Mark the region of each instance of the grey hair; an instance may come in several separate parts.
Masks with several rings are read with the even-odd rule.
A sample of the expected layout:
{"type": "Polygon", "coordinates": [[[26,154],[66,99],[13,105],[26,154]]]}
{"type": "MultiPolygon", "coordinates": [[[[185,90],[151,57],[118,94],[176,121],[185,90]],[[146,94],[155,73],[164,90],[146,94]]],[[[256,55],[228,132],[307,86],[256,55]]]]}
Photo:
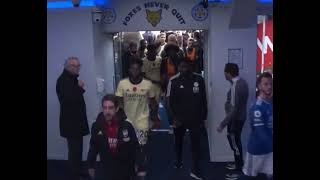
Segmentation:
{"type": "Polygon", "coordinates": [[[79,61],[78,57],[72,56],[70,57],[69,57],[65,60],[64,67],[65,68],[67,68],[69,65],[70,60],[75,60],[79,61]]]}

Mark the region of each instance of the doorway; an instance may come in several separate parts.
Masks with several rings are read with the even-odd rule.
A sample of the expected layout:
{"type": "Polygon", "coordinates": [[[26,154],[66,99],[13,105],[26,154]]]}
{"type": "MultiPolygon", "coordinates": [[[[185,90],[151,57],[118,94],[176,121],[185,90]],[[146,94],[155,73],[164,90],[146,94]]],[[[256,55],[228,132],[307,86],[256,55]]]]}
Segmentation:
{"type": "MultiPolygon", "coordinates": [[[[116,89],[118,84],[121,79],[125,78],[126,73],[124,73],[124,56],[128,51],[130,42],[133,42],[137,44],[138,50],[140,47],[140,40],[146,40],[147,44],[156,43],[162,34],[166,35],[165,43],[169,42],[168,41],[168,36],[172,34],[176,34],[178,45],[182,51],[184,56],[186,56],[188,47],[189,47],[188,43],[193,41],[196,42],[196,38],[202,50],[201,53],[196,55],[202,57],[196,57],[202,59],[200,64],[197,73],[201,74],[205,80],[207,91],[207,96],[209,97],[209,85],[208,74],[210,65],[209,64],[208,41],[208,30],[202,30],[190,29],[188,30],[169,30],[147,31],[125,32],[119,32],[113,33],[114,71],[114,89],[116,89]],[[199,37],[193,37],[198,33],[199,37]]],[[[165,113],[162,108],[163,108],[163,104],[160,101],[159,106],[159,111],[161,122],[161,127],[160,131],[169,131],[169,124],[165,113]]],[[[161,57],[161,52],[159,52],[159,56],[161,57]]],[[[209,100],[210,98],[208,98],[208,104],[210,103],[209,100]]]]}

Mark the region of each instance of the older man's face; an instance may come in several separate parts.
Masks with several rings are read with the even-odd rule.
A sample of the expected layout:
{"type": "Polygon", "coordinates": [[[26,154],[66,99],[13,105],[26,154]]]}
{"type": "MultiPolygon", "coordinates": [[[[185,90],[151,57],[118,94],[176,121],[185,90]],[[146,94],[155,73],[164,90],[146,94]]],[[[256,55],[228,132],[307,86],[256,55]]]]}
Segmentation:
{"type": "Polygon", "coordinates": [[[78,59],[70,59],[69,61],[68,59],[67,65],[67,69],[71,74],[75,74],[78,75],[80,71],[80,67],[81,67],[80,63],[78,59]]]}

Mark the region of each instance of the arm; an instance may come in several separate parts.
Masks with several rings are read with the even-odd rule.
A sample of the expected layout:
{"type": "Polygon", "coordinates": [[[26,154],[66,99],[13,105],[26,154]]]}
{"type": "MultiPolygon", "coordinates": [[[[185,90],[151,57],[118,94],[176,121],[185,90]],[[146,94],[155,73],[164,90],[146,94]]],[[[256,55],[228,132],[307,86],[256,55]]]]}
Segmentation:
{"type": "Polygon", "coordinates": [[[165,92],[165,87],[166,89],[165,85],[166,79],[166,63],[167,59],[163,59],[161,62],[160,69],[160,81],[161,87],[163,92],[165,92]]]}
{"type": "Polygon", "coordinates": [[[225,113],[228,114],[231,110],[231,89],[230,89],[227,94],[227,101],[225,103],[225,113]]]}
{"type": "Polygon", "coordinates": [[[174,108],[175,108],[174,101],[175,103],[174,99],[175,95],[175,89],[171,79],[170,78],[167,88],[167,92],[166,96],[168,103],[167,102],[168,108],[168,110],[171,115],[175,118],[176,112],[174,108]]]}
{"type": "Polygon", "coordinates": [[[92,126],[91,132],[90,145],[88,154],[87,158],[87,162],[89,167],[89,169],[95,169],[95,165],[96,159],[98,152],[98,150],[96,140],[97,131],[96,127],[96,123],[95,122],[92,126]]]}
{"type": "Polygon", "coordinates": [[[131,140],[132,146],[132,152],[131,150],[132,159],[135,160],[136,158],[136,154],[140,149],[140,144],[139,144],[135,130],[132,125],[133,124],[129,123],[130,124],[129,126],[129,130],[132,141],[131,140]]]}
{"type": "Polygon", "coordinates": [[[147,68],[146,63],[147,60],[143,60],[143,64],[141,68],[141,73],[144,78],[150,80],[146,77],[146,73],[145,73],[147,68]]]}
{"type": "MultiPolygon", "coordinates": [[[[166,56],[167,56],[165,51],[163,50],[160,54],[160,55],[162,59],[166,58],[166,56]]],[[[165,46],[166,46],[166,45],[165,44],[165,46]]]]}
{"type": "Polygon", "coordinates": [[[81,98],[81,96],[85,91],[84,89],[79,86],[77,85],[79,84],[73,84],[73,82],[69,82],[64,79],[61,79],[59,78],[56,85],[56,91],[58,98],[60,102],[67,102],[71,103],[76,101],[81,98]]]}
{"type": "Polygon", "coordinates": [[[199,63],[200,68],[203,69],[203,50],[201,46],[200,47],[199,45],[198,50],[196,54],[197,58],[196,56],[196,59],[199,63]]]}
{"type": "Polygon", "coordinates": [[[201,102],[202,102],[201,106],[203,108],[201,108],[202,110],[201,115],[202,119],[200,120],[207,120],[207,103],[206,90],[205,83],[202,77],[201,76],[200,86],[201,100],[202,98],[201,102]]]}
{"type": "Polygon", "coordinates": [[[236,119],[239,113],[241,104],[241,96],[242,96],[244,92],[243,93],[243,89],[240,84],[241,83],[237,83],[235,89],[235,104],[234,106],[230,108],[230,112],[226,115],[225,119],[221,122],[220,126],[222,129],[230,123],[236,119]]]}
{"type": "Polygon", "coordinates": [[[157,118],[158,112],[158,104],[155,98],[155,91],[154,91],[152,83],[150,83],[150,88],[148,94],[149,107],[151,112],[150,114],[151,116],[151,121],[155,121],[159,118],[157,118]]]}
{"type": "MultiPolygon", "coordinates": [[[[129,135],[130,139],[130,146],[128,148],[128,153],[124,154],[125,159],[122,159],[126,162],[129,163],[132,168],[133,171],[135,166],[136,160],[136,158],[139,152],[140,148],[138,140],[134,129],[131,123],[130,122],[126,122],[128,123],[127,129],[128,128],[129,135]]],[[[131,172],[134,173],[134,171],[131,172]]]]}

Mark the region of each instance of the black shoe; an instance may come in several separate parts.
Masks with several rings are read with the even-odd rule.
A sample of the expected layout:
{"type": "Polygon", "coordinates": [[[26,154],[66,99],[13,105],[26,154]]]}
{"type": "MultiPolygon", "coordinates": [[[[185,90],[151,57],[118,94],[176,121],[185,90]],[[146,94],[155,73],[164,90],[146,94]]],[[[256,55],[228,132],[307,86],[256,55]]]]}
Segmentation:
{"type": "Polygon", "coordinates": [[[176,169],[180,169],[184,166],[183,165],[182,161],[176,161],[174,165],[174,168],[176,169]]]}
{"type": "Polygon", "coordinates": [[[191,177],[197,180],[204,180],[204,179],[201,175],[200,173],[196,173],[192,171],[190,174],[191,177]]]}

